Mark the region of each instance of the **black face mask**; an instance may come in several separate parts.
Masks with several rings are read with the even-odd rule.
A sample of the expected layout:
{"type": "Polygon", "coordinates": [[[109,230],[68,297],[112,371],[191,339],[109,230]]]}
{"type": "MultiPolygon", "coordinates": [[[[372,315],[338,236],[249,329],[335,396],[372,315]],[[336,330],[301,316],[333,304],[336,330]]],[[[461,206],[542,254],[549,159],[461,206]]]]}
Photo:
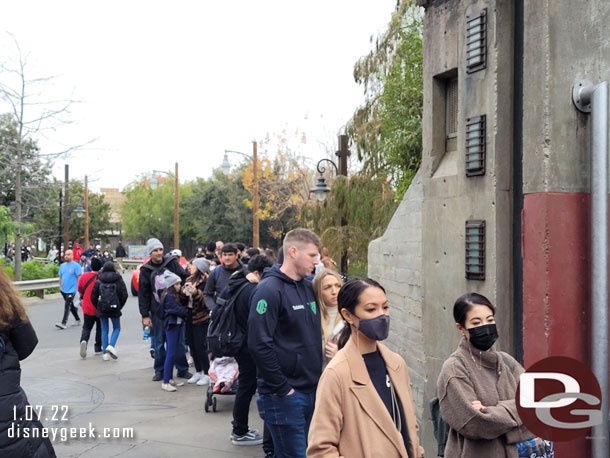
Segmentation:
{"type": "Polygon", "coordinates": [[[470,338],[469,340],[472,345],[478,349],[482,351],[487,351],[495,343],[499,336],[496,328],[496,324],[488,324],[486,325],[480,326],[468,329],[470,338]]]}

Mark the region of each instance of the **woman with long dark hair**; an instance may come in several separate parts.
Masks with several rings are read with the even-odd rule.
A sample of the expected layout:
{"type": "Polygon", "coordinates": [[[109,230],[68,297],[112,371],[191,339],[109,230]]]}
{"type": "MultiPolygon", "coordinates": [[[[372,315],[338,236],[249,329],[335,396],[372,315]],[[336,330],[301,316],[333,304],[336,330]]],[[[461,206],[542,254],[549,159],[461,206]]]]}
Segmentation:
{"type": "Polygon", "coordinates": [[[424,452],[419,443],[418,432],[407,367],[401,356],[393,352],[380,342],[389,336],[389,305],[384,288],[374,280],[355,278],[344,284],[338,294],[338,307],[345,324],[339,343],[341,348],[330,362],[323,373],[318,386],[315,408],[309,432],[307,456],[313,458],[332,456],[344,456],[352,458],[379,456],[390,458],[422,458],[424,452]]]}
{"type": "Polygon", "coordinates": [[[21,372],[20,361],[26,358],[32,353],[38,342],[36,334],[28,318],[19,296],[6,273],[0,267],[0,456],[4,458],[17,457],[29,457],[44,458],[56,456],[49,438],[42,438],[42,425],[36,416],[35,409],[31,409],[33,420],[27,420],[26,409],[29,405],[26,395],[20,385],[21,372]],[[28,437],[24,439],[24,432],[29,433],[28,437]],[[14,432],[9,437],[9,431],[14,432]]]}

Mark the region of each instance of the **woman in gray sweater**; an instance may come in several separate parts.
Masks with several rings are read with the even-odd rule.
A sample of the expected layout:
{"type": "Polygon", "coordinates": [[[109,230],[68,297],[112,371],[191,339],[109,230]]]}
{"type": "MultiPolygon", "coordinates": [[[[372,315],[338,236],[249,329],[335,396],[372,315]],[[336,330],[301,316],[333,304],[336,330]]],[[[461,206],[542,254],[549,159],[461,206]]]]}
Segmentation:
{"type": "Polygon", "coordinates": [[[450,431],[445,450],[445,458],[519,458],[517,444],[534,438],[533,434],[527,430],[520,420],[515,403],[515,396],[520,374],[524,372],[523,367],[509,354],[496,352],[491,348],[498,337],[495,321],[495,308],[487,298],[475,293],[468,293],[459,298],[454,305],[453,312],[457,330],[463,337],[454,353],[445,361],[437,382],[437,386],[441,415],[450,427],[450,431]]]}

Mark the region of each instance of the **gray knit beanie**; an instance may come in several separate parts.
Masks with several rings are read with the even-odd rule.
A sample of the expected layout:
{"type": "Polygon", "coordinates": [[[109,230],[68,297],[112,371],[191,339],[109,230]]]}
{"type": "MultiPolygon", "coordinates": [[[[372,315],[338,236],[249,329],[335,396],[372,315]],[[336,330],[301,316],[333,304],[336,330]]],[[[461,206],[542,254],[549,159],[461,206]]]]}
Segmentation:
{"type": "Polygon", "coordinates": [[[174,273],[168,270],[165,270],[163,274],[163,283],[165,288],[168,288],[173,285],[182,281],[180,277],[174,273]]]}
{"type": "Polygon", "coordinates": [[[202,274],[208,273],[210,269],[210,261],[205,258],[201,257],[199,258],[195,258],[192,262],[202,274]]]}
{"type": "Polygon", "coordinates": [[[163,244],[156,238],[149,238],[147,242],[147,251],[149,256],[150,256],[152,251],[159,248],[163,249],[163,244]]]}

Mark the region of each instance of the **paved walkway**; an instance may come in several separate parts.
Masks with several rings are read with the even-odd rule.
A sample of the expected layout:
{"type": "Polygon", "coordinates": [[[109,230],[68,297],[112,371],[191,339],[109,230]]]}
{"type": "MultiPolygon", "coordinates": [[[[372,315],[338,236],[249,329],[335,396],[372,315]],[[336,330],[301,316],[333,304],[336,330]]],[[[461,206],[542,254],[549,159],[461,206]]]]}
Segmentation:
{"type": "MultiPolygon", "coordinates": [[[[173,393],[162,392],[159,382],[152,382],[152,360],[148,352],[149,341],[142,341],[142,331],[136,298],[130,297],[123,311],[121,334],[116,347],[119,354],[118,360],[103,361],[100,356],[93,356],[93,335],[90,341],[88,357],[84,360],[79,357],[80,327],[69,327],[65,330],[58,330],[54,325],[63,315],[63,301],[56,295],[50,295],[42,301],[34,298],[26,300],[28,312],[40,342],[33,354],[22,363],[22,385],[32,405],[43,406],[41,419],[46,427],[53,428],[95,428],[95,434],[103,433],[103,428],[133,428],[133,437],[114,438],[56,439],[54,445],[58,457],[106,458],[119,456],[125,458],[264,457],[261,446],[233,446],[229,438],[234,396],[218,396],[218,413],[204,413],[205,388],[187,384],[173,393]],[[66,411],[66,421],[60,421],[66,411]]],[[[253,398],[250,413],[251,426],[262,432],[262,424],[253,398]]]]}

